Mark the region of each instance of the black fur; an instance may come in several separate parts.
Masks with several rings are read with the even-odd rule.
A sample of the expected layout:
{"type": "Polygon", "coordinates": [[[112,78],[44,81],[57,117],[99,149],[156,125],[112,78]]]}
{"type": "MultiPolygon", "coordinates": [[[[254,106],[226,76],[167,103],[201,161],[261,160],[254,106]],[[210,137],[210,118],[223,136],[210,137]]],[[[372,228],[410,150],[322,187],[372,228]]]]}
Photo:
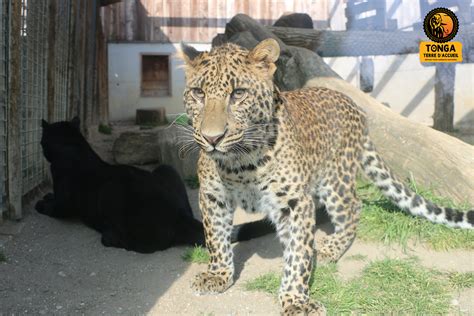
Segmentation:
{"type": "MultiPolygon", "coordinates": [[[[35,208],[38,212],[52,217],[61,218],[78,217],[86,224],[102,234],[101,242],[104,246],[123,248],[143,253],[149,253],[182,244],[197,245],[204,245],[204,232],[202,223],[194,218],[188,199],[185,187],[177,172],[171,166],[161,165],[151,172],[124,165],[111,165],[103,161],[94,151],[79,131],[80,120],[76,118],[69,122],[49,123],[42,121],[43,132],[41,143],[44,155],[50,164],[54,194],[50,193],[37,203],[35,208]]],[[[236,227],[233,241],[246,240],[269,233],[269,225],[261,221],[255,226],[249,226],[239,235],[240,227],[236,227]],[[256,232],[252,227],[260,227],[256,232]],[[262,224],[265,229],[261,229],[262,224]]]]}

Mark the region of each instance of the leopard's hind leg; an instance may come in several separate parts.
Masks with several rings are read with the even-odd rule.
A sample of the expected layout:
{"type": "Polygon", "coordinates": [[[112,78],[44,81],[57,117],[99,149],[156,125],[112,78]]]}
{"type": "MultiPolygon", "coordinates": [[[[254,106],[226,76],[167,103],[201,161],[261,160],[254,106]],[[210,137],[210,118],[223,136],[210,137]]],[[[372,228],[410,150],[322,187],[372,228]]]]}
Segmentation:
{"type": "Polygon", "coordinates": [[[334,168],[321,183],[318,194],[320,203],[324,204],[331,221],[335,229],[334,233],[326,236],[317,244],[317,257],[318,263],[325,262],[333,262],[338,260],[346,251],[352,243],[355,237],[356,229],[359,218],[361,208],[361,204],[356,195],[355,189],[356,187],[356,177],[357,167],[353,165],[348,166],[348,164],[344,163],[349,168],[334,168]]]}

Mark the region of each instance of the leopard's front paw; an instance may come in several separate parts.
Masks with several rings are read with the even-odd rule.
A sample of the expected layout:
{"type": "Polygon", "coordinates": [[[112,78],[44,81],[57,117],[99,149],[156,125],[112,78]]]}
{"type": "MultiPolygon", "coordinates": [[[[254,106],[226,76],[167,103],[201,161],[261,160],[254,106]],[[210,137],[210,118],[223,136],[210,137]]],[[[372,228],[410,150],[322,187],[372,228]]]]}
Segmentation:
{"type": "Polygon", "coordinates": [[[289,305],[283,309],[282,314],[282,315],[287,316],[291,316],[296,315],[300,316],[312,315],[310,316],[322,315],[326,315],[327,313],[325,307],[321,304],[317,302],[310,301],[304,304],[295,304],[289,305]]]}
{"type": "Polygon", "coordinates": [[[191,286],[194,292],[199,295],[206,294],[210,294],[221,293],[223,292],[232,285],[232,278],[223,276],[219,274],[216,274],[207,272],[203,272],[196,275],[193,281],[191,286]]]}

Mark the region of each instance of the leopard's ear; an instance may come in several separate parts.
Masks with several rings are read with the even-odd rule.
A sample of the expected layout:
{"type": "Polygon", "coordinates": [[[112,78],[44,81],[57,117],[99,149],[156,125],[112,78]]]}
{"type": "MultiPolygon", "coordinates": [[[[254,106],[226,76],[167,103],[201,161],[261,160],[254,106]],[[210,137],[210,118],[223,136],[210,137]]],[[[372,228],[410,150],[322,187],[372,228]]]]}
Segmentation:
{"type": "Polygon", "coordinates": [[[269,38],[264,40],[255,46],[248,55],[250,59],[256,62],[262,61],[268,63],[274,63],[278,60],[280,53],[280,47],[277,41],[273,38],[269,38]]]}
{"type": "Polygon", "coordinates": [[[265,63],[267,67],[269,76],[272,76],[276,69],[275,63],[278,59],[280,54],[280,47],[277,41],[271,38],[264,40],[255,46],[250,52],[248,56],[249,60],[255,63],[265,63]]]}
{"type": "Polygon", "coordinates": [[[201,53],[193,47],[184,43],[185,42],[181,42],[181,49],[177,52],[176,56],[184,61],[185,65],[188,66],[193,66],[193,62],[197,56],[199,56],[201,53]]]}

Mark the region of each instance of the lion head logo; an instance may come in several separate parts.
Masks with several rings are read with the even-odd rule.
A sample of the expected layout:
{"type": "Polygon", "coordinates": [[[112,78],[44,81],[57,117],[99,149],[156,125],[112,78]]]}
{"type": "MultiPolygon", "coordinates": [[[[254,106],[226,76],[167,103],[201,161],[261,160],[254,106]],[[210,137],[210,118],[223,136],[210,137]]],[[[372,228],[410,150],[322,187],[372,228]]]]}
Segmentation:
{"type": "Polygon", "coordinates": [[[439,42],[446,42],[452,40],[455,36],[458,30],[459,25],[458,20],[454,13],[448,9],[444,8],[437,8],[430,11],[426,16],[424,20],[424,30],[426,34],[432,41],[439,42]]]}

